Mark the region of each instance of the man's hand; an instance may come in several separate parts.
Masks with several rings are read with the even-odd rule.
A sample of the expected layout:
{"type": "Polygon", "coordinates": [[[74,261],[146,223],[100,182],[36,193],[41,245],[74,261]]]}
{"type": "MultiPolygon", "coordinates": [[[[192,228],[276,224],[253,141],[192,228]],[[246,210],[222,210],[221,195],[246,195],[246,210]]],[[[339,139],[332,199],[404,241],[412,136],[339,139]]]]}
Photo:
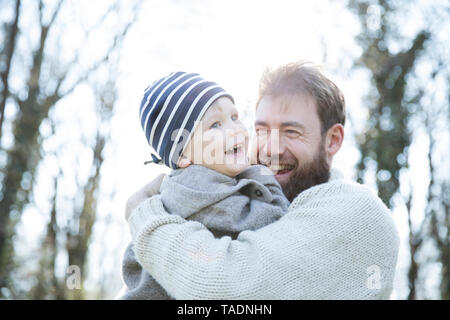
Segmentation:
{"type": "Polygon", "coordinates": [[[153,180],[147,184],[142,188],[131,196],[128,200],[126,204],[126,210],[125,217],[127,221],[130,216],[132,211],[142,202],[154,195],[159,193],[161,184],[166,174],[160,174],[153,180]]]}

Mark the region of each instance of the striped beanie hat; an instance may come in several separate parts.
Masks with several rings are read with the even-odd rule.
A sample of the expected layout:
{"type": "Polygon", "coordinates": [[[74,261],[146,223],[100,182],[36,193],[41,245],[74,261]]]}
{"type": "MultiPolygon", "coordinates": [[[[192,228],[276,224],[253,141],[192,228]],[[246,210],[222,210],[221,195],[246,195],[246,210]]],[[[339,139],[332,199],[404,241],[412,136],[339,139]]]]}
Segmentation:
{"type": "Polygon", "coordinates": [[[152,154],[153,162],[158,163],[162,162],[172,169],[176,169],[178,160],[191,137],[198,122],[211,104],[219,98],[225,96],[229,98],[234,102],[232,96],[217,84],[203,79],[198,73],[174,72],[161,79],[154,82],[146,89],[140,107],[140,121],[148,142],[151,147],[156,151],[156,155],[152,154]]]}

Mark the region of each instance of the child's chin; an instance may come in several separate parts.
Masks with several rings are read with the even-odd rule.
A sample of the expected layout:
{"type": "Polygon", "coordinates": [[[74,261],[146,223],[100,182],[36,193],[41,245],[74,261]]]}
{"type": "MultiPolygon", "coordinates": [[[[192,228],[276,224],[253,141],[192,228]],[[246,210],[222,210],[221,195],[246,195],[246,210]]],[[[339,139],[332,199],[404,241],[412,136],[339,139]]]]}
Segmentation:
{"type": "Polygon", "coordinates": [[[245,164],[237,164],[227,165],[225,169],[228,173],[228,175],[233,176],[235,176],[239,174],[247,168],[248,168],[249,164],[247,163],[243,163],[245,164]]]}

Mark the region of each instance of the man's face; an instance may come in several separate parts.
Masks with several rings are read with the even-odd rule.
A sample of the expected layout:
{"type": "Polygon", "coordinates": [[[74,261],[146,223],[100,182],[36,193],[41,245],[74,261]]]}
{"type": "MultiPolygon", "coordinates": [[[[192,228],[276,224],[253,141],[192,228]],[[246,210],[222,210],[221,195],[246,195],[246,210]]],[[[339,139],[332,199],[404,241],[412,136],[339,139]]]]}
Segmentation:
{"type": "Polygon", "coordinates": [[[258,162],[267,166],[274,172],[275,177],[282,187],[285,195],[291,201],[301,192],[317,184],[328,181],[329,175],[329,166],[321,133],[321,125],[314,102],[310,97],[302,95],[290,95],[279,97],[266,96],[261,99],[256,112],[255,126],[257,141],[258,162]]]}

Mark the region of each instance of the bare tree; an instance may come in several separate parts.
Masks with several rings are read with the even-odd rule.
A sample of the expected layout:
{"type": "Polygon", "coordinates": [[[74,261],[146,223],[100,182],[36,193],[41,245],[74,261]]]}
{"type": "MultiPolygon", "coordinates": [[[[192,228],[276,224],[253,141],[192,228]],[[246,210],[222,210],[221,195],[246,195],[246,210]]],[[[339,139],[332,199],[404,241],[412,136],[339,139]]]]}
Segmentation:
{"type": "MultiPolygon", "coordinates": [[[[2,295],[1,287],[11,287],[10,275],[13,268],[13,238],[15,227],[21,216],[25,204],[29,203],[34,181],[36,169],[42,158],[41,145],[42,140],[39,129],[44,120],[48,119],[50,111],[60,102],[67,97],[81,84],[86,82],[99,68],[108,63],[111,55],[119,49],[129,29],[135,20],[138,10],[135,6],[135,14],[129,21],[118,27],[116,31],[110,29],[111,41],[109,46],[100,58],[91,62],[87,69],[81,67],[79,53],[70,61],[63,64],[64,58],[55,57],[55,52],[48,47],[49,37],[56,34],[54,30],[58,23],[58,17],[66,1],[62,0],[58,1],[54,7],[47,7],[42,0],[38,4],[38,9],[39,40],[37,48],[32,52],[32,63],[28,73],[25,98],[21,99],[16,93],[8,92],[9,97],[13,98],[19,109],[12,123],[14,140],[14,144],[7,152],[7,162],[2,171],[4,175],[0,196],[0,299],[2,295]],[[55,72],[44,78],[42,76],[43,66],[51,60],[58,65],[62,72],[55,72]],[[69,74],[78,74],[75,78],[69,74]]],[[[79,239],[79,243],[70,245],[67,249],[74,254],[70,255],[74,264],[82,263],[74,258],[81,255],[75,254],[76,250],[85,250],[87,246],[91,227],[95,220],[95,196],[98,185],[99,173],[102,159],[101,154],[106,138],[99,134],[94,150],[96,165],[98,169],[84,188],[85,192],[85,205],[79,217],[83,232],[87,232],[87,236],[79,239]]],[[[99,28],[107,15],[118,11],[117,0],[92,29],[86,31],[86,39],[95,28],[99,28]]],[[[47,233],[47,242],[53,242],[51,227],[47,233]]],[[[16,1],[17,20],[20,9],[20,1],[16,1]]],[[[17,35],[13,36],[9,33],[10,37],[15,39],[17,35]]],[[[16,29],[15,34],[22,32],[16,29]]],[[[73,235],[69,236],[74,241],[73,235]]]]}
{"type": "MultiPolygon", "coordinates": [[[[430,112],[429,106],[423,104],[424,98],[430,96],[425,82],[416,86],[413,94],[407,89],[412,87],[408,80],[424,81],[413,71],[421,59],[435,60],[431,54],[434,50],[433,43],[436,31],[440,29],[445,19],[435,14],[433,23],[427,24],[409,41],[410,45],[403,50],[391,49],[388,42],[394,39],[405,42],[409,40],[399,35],[396,14],[404,11],[410,3],[403,1],[377,0],[379,1],[349,0],[349,7],[358,15],[362,28],[358,40],[364,52],[355,66],[362,66],[370,71],[376,94],[369,95],[366,100],[369,111],[369,116],[365,130],[357,136],[361,157],[357,166],[359,182],[363,182],[370,163],[376,163],[375,174],[377,188],[381,198],[388,206],[393,207],[393,197],[400,194],[400,173],[410,171],[409,164],[411,159],[410,148],[413,142],[413,134],[416,128],[411,127],[412,120],[418,120],[418,111],[430,112]]],[[[418,279],[421,266],[418,260],[418,254],[427,236],[427,225],[435,226],[440,230],[444,224],[443,218],[434,224],[433,216],[441,216],[442,209],[432,205],[434,209],[429,208],[434,201],[430,193],[435,183],[433,176],[438,172],[433,166],[431,157],[429,160],[431,179],[428,192],[426,216],[419,225],[415,226],[411,217],[414,185],[410,182],[409,194],[404,196],[409,232],[410,265],[407,276],[409,287],[408,299],[416,299],[424,294],[418,295],[418,279]]],[[[440,252],[443,269],[443,283],[448,281],[445,274],[450,260],[443,260],[448,244],[448,238],[445,244],[439,236],[435,239],[440,252]]],[[[448,110],[448,104],[438,104],[434,111],[439,113],[443,110],[448,110]]],[[[433,137],[430,136],[430,148],[433,148],[433,137]]],[[[435,81],[433,74],[427,81],[435,81]]],[[[422,127],[428,127],[427,123],[421,122],[422,127]]],[[[443,193],[437,201],[442,201],[443,193]]],[[[444,69],[438,64],[437,69],[444,69]]],[[[419,6],[417,2],[412,6],[419,6]]],[[[442,292],[442,297],[447,296],[442,292]]]]}
{"type": "Polygon", "coordinates": [[[6,101],[9,96],[9,84],[8,80],[11,68],[12,63],[12,59],[15,51],[16,45],[16,41],[18,37],[18,26],[20,14],[20,10],[21,0],[16,0],[15,5],[14,18],[11,24],[5,23],[3,27],[5,30],[5,40],[2,47],[0,58],[4,67],[0,72],[0,77],[2,86],[2,90],[0,96],[0,140],[2,136],[2,129],[4,120],[5,112],[6,101]]]}
{"type": "Polygon", "coordinates": [[[33,299],[65,299],[65,283],[56,277],[56,259],[58,252],[58,247],[57,236],[61,231],[57,221],[57,209],[58,185],[61,180],[63,175],[60,169],[58,175],[54,177],[54,195],[51,202],[50,219],[47,225],[46,232],[40,251],[39,269],[36,275],[36,286],[31,289],[28,296],[33,299]]]}
{"type": "MultiPolygon", "coordinates": [[[[103,151],[108,138],[109,138],[108,131],[101,132],[100,128],[105,125],[108,125],[113,114],[116,97],[115,88],[114,84],[110,82],[108,87],[105,87],[104,91],[97,93],[100,108],[99,113],[101,120],[98,126],[95,142],[93,149],[92,174],[83,188],[84,199],[81,211],[75,213],[74,218],[76,222],[76,232],[68,231],[67,236],[66,248],[69,258],[68,265],[78,265],[83,271],[86,264],[89,246],[94,224],[96,220],[98,194],[101,176],[100,171],[104,160],[103,151]]],[[[76,290],[69,293],[69,298],[76,299],[82,299],[86,296],[83,290],[76,290]]],[[[82,284],[86,278],[86,272],[82,272],[82,284]]]]}
{"type": "MultiPolygon", "coordinates": [[[[441,277],[440,294],[442,299],[450,300],[450,196],[450,181],[449,177],[439,173],[438,166],[436,159],[439,154],[438,143],[440,139],[436,133],[436,124],[439,118],[446,119],[447,131],[450,124],[450,108],[438,108],[439,104],[434,100],[430,109],[425,111],[425,124],[427,133],[429,140],[429,147],[427,156],[430,176],[430,180],[427,192],[427,204],[425,210],[426,219],[423,225],[427,227],[430,235],[434,242],[438,250],[438,261],[440,261],[442,267],[441,272],[441,277]]],[[[435,76],[442,70],[436,70],[433,75],[435,76]]],[[[450,93],[447,86],[447,94],[449,100],[450,93]]]]}

